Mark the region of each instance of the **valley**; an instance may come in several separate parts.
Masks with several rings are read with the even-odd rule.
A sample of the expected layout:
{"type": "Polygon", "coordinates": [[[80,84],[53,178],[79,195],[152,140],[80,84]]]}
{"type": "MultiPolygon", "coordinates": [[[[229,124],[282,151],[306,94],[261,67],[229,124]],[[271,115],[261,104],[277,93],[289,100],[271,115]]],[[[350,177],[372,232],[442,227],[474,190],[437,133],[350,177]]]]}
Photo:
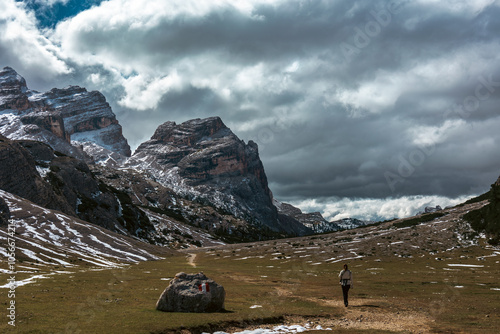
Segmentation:
{"type": "Polygon", "coordinates": [[[328,222],[320,212],[306,213],[273,197],[256,142],[240,140],[217,116],[186,121],[180,124],[170,121],[160,124],[153,135],[132,153],[115,114],[101,93],[74,86],[42,93],[28,89],[25,79],[8,66],[0,74],[0,240],[5,247],[0,248],[0,298],[7,312],[15,313],[15,327],[6,321],[0,324],[1,333],[230,333],[263,334],[326,331],[337,333],[495,333],[500,326],[500,251],[498,244],[499,181],[485,194],[454,207],[426,208],[427,212],[413,217],[376,222],[348,218],[328,222]],[[178,272],[196,273],[201,271],[226,288],[225,311],[216,313],[165,313],[155,310],[156,300],[178,272]],[[337,275],[345,262],[355,273],[349,308],[343,307],[337,275]]]}
{"type": "MultiPolygon", "coordinates": [[[[279,326],[299,325],[311,331],[319,326],[324,329],[331,328],[333,333],[494,333],[500,325],[500,286],[497,281],[500,274],[500,250],[485,243],[485,239],[470,235],[470,230],[461,223],[461,215],[486,203],[478,202],[449,209],[447,215],[408,227],[396,227],[408,220],[400,220],[334,233],[303,237],[189,249],[162,255],[160,259],[105,268],[86,263],[75,266],[19,264],[19,277],[44,274],[53,273],[43,279],[32,276],[30,283],[17,288],[16,302],[19,306],[17,333],[40,332],[174,333],[254,330],[279,326]],[[174,275],[182,271],[189,273],[203,272],[226,288],[226,312],[202,314],[158,312],[154,307],[157,299],[174,275]],[[351,305],[346,309],[342,304],[337,277],[343,263],[348,263],[354,274],[354,287],[350,294],[351,305]]],[[[0,293],[5,300],[7,289],[1,289],[0,293]]],[[[9,332],[9,328],[2,324],[2,332],[9,332]]]]}

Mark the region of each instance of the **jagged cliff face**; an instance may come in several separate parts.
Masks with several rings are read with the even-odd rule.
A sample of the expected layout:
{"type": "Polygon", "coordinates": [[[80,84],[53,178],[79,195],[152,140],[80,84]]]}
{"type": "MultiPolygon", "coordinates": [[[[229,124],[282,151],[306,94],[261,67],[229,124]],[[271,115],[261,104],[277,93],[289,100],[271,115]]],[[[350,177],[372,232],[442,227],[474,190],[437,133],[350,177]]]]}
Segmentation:
{"type": "Polygon", "coordinates": [[[280,224],[277,210],[272,204],[272,197],[262,163],[259,157],[257,145],[251,141],[247,145],[228,129],[218,116],[205,119],[196,119],[179,124],[168,122],[160,125],[150,140],[140,145],[128,163],[128,166],[149,171],[161,183],[175,190],[176,192],[200,201],[206,201],[225,211],[258,225],[264,225],[276,232],[299,233],[291,226],[280,224]]]}
{"type": "MultiPolygon", "coordinates": [[[[99,160],[99,154],[103,152],[108,156],[113,154],[125,157],[131,154],[130,148],[122,133],[122,129],[110,107],[101,93],[97,92],[89,92],[84,88],[73,86],[62,89],[55,88],[45,93],[41,93],[28,89],[25,79],[11,68],[5,67],[0,72],[0,131],[6,136],[12,139],[29,139],[42,141],[47,143],[57,150],[80,159],[90,160],[89,156],[95,156],[93,160],[99,160]]],[[[121,160],[118,156],[114,160],[121,160]]]]}
{"type": "Polygon", "coordinates": [[[212,118],[191,120],[178,125],[173,122],[167,122],[159,126],[150,140],[140,145],[134,155],[137,160],[154,156],[155,162],[165,169],[179,168],[179,175],[188,180],[189,185],[201,185],[213,180],[220,180],[224,178],[252,176],[267,196],[271,197],[262,163],[259,158],[257,145],[251,141],[247,144],[240,140],[227,128],[219,117],[210,117],[212,118]]]}
{"type": "Polygon", "coordinates": [[[62,89],[55,88],[45,93],[29,92],[29,100],[32,106],[43,109],[45,108],[57,111],[64,120],[64,128],[73,141],[84,143],[88,141],[94,142],[111,151],[116,152],[125,156],[130,156],[131,152],[130,148],[126,140],[122,134],[122,129],[104,96],[99,92],[95,91],[89,92],[84,88],[76,86],[72,86],[62,89]]]}

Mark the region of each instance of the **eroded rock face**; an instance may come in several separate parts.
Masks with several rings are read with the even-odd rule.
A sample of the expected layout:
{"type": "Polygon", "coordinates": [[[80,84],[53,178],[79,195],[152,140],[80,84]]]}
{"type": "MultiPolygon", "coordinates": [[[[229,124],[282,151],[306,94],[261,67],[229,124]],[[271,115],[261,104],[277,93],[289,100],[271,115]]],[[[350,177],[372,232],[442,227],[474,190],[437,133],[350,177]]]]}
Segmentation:
{"type": "Polygon", "coordinates": [[[218,116],[205,119],[197,119],[178,124],[171,122],[166,122],[160,126],[150,140],[140,145],[129,162],[128,166],[149,171],[160,182],[179,193],[210,202],[217,207],[239,217],[247,219],[266,226],[272,230],[284,232],[279,223],[277,210],[272,204],[272,197],[262,163],[259,157],[257,145],[251,141],[246,144],[227,128],[218,116]]]}
{"type": "Polygon", "coordinates": [[[70,205],[60,196],[54,192],[52,188],[40,175],[36,167],[36,162],[32,155],[17,142],[11,141],[4,137],[0,136],[0,189],[7,191],[27,199],[37,204],[70,213],[74,213],[70,205]]]}
{"type": "Polygon", "coordinates": [[[60,113],[64,121],[64,125],[66,132],[70,135],[72,140],[81,142],[92,141],[112,151],[127,156],[131,155],[130,147],[122,134],[122,129],[105,98],[100,92],[94,91],[89,92],[84,88],[77,86],[70,86],[63,89],[54,88],[48,92],[42,93],[32,92],[29,97],[29,101],[34,107],[43,108],[50,108],[60,113]]]}
{"type": "Polygon", "coordinates": [[[167,122],[159,126],[150,140],[140,145],[135,153],[137,157],[146,155],[155,156],[157,162],[165,168],[179,167],[181,176],[189,180],[191,185],[197,185],[216,178],[238,176],[253,176],[265,192],[270,196],[268,185],[263,166],[258,155],[258,146],[252,141],[246,144],[227,128],[218,116],[205,119],[194,119],[178,125],[174,122],[167,122]]]}
{"type": "Polygon", "coordinates": [[[122,133],[122,129],[104,96],[96,91],[88,92],[84,87],[72,86],[62,89],[55,88],[45,93],[41,93],[28,89],[26,82],[16,71],[9,67],[5,67],[0,72],[0,111],[5,111],[0,117],[0,130],[3,134],[11,139],[27,139],[44,141],[55,149],[71,156],[90,161],[89,157],[84,152],[85,145],[92,144],[92,148],[88,153],[105,151],[127,157],[131,154],[130,148],[122,133]],[[72,146],[71,143],[75,143],[77,147],[72,146]]]}
{"type": "Polygon", "coordinates": [[[35,125],[52,133],[57,137],[62,139],[69,143],[70,143],[70,138],[69,134],[65,130],[64,121],[60,113],[53,111],[34,111],[22,116],[20,121],[24,124],[31,124],[35,125]]]}
{"type": "Polygon", "coordinates": [[[218,312],[224,310],[225,292],[224,288],[211,279],[207,278],[203,273],[191,274],[181,273],[176,274],[175,278],[171,280],[169,285],[163,292],[157,302],[156,307],[157,310],[168,312],[192,312],[196,313],[209,312],[218,312]]]}

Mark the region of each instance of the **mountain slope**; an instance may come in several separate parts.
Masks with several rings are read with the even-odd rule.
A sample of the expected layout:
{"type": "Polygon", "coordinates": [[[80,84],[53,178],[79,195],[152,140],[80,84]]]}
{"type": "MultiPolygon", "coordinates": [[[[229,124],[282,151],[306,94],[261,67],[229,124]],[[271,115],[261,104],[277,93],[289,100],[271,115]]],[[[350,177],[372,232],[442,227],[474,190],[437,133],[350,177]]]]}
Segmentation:
{"type": "Polygon", "coordinates": [[[276,208],[277,208],[279,213],[292,218],[298,221],[315,233],[327,233],[347,229],[352,229],[366,225],[373,224],[373,222],[350,218],[346,218],[339,220],[330,222],[325,219],[320,212],[303,213],[300,209],[290,204],[281,202],[275,199],[274,198],[273,203],[276,208]]]}
{"type": "Polygon", "coordinates": [[[489,197],[489,204],[477,210],[473,210],[465,215],[464,219],[469,222],[476,231],[480,233],[484,233],[489,239],[489,243],[493,245],[500,245],[500,176],[497,181],[492,185],[487,197],[489,197]]]}
{"type": "MultiPolygon", "coordinates": [[[[110,231],[98,226],[57,211],[44,208],[13,194],[0,190],[0,196],[10,208],[11,216],[10,224],[15,226],[16,252],[16,259],[19,263],[24,261],[37,263],[41,266],[59,264],[65,267],[72,267],[84,263],[104,267],[116,266],[122,263],[132,263],[142,261],[159,259],[161,255],[174,254],[171,250],[159,248],[110,231]]],[[[7,240],[7,231],[5,227],[0,229],[0,240],[7,240]]],[[[6,255],[5,249],[0,249],[1,254],[6,255]]]]}

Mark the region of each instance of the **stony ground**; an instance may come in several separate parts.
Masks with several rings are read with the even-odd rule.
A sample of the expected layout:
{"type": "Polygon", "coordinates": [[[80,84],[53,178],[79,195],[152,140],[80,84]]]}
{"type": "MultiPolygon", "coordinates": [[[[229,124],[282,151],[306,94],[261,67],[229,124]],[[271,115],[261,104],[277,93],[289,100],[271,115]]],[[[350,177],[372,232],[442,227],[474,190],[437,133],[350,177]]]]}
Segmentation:
{"type": "Polygon", "coordinates": [[[439,254],[457,248],[474,244],[476,240],[472,238],[473,232],[469,225],[461,219],[463,215],[471,210],[475,210],[487,204],[487,201],[471,204],[444,210],[446,214],[429,222],[416,225],[411,227],[399,228],[394,226],[405,220],[403,219],[386,222],[376,226],[370,226],[328,234],[254,243],[226,245],[215,247],[192,249],[185,251],[193,254],[200,253],[205,253],[213,256],[215,261],[222,258],[233,258],[237,260],[245,260],[253,258],[265,258],[278,263],[294,259],[301,259],[305,264],[316,265],[327,263],[331,264],[339,262],[344,262],[368,256],[393,257],[403,257],[408,258],[431,254],[439,254]]]}

